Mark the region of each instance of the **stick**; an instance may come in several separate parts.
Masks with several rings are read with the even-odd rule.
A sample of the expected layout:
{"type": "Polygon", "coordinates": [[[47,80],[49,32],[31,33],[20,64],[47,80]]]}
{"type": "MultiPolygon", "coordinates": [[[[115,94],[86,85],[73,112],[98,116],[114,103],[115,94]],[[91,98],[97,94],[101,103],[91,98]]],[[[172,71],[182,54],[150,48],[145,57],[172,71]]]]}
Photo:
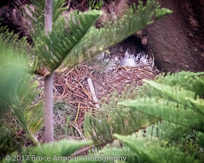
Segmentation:
{"type": "Polygon", "coordinates": [[[79,134],[83,139],[84,140],[86,140],[85,136],[83,135],[81,131],[76,127],[78,126],[76,126],[72,123],[70,123],[72,127],[73,127],[77,130],[79,134]]]}
{"type": "Polygon", "coordinates": [[[95,103],[96,108],[100,109],[99,104],[97,103],[99,103],[97,98],[96,95],[95,91],[92,80],[93,79],[89,78],[87,79],[89,88],[92,96],[93,100],[96,104],[95,103]]]}
{"type": "Polygon", "coordinates": [[[74,123],[76,123],[78,116],[80,108],[80,103],[79,101],[77,113],[75,119],[74,123]]]}

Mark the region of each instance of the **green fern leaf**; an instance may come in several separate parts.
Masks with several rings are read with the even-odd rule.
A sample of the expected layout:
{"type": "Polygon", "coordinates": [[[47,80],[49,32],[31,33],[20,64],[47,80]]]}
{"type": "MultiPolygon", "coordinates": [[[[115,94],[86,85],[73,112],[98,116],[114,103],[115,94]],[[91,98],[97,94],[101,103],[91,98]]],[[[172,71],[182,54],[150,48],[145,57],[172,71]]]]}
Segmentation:
{"type": "Polygon", "coordinates": [[[87,114],[86,116],[84,125],[85,135],[91,136],[91,137],[95,142],[96,143],[102,144],[106,143],[111,142],[114,140],[113,134],[116,133],[124,135],[126,135],[137,131],[141,128],[143,128],[157,121],[157,119],[152,117],[127,108],[125,109],[110,109],[109,107],[109,110],[102,111],[98,113],[97,113],[93,116],[91,116],[87,114]]]}
{"type": "Polygon", "coordinates": [[[36,154],[36,156],[55,156],[53,155],[62,156],[69,156],[81,148],[85,146],[93,145],[91,144],[94,142],[90,141],[85,141],[65,140],[59,140],[61,141],[46,144],[29,149],[29,151],[28,153],[32,154],[36,154]]]}
{"type": "Polygon", "coordinates": [[[200,113],[193,110],[192,109],[185,106],[176,102],[171,102],[163,99],[153,98],[139,98],[141,99],[129,100],[123,101],[118,103],[124,106],[130,107],[139,111],[146,114],[150,115],[178,124],[195,129],[199,130],[200,131],[204,131],[204,121],[203,117],[200,113]]]}
{"type": "Polygon", "coordinates": [[[37,105],[37,109],[32,105],[33,99],[37,96],[38,92],[36,90],[37,85],[30,82],[33,80],[30,73],[31,72],[31,68],[28,63],[28,56],[25,51],[27,44],[25,38],[18,40],[18,35],[8,32],[5,28],[1,28],[2,32],[4,32],[0,34],[0,51],[1,49],[0,58],[0,74],[1,78],[0,85],[0,104],[1,118],[4,118],[4,114],[8,112],[12,112],[24,130],[33,138],[33,134],[35,134],[42,126],[43,122],[42,113],[42,109],[41,105],[37,105]],[[31,119],[26,119],[29,112],[31,119]],[[33,112],[34,107],[38,112],[33,112]]]}
{"type": "Polygon", "coordinates": [[[157,163],[174,162],[199,162],[199,161],[194,159],[192,156],[188,156],[186,153],[182,152],[179,148],[175,147],[166,147],[160,143],[157,139],[144,138],[143,136],[139,137],[135,135],[127,136],[123,136],[116,134],[115,133],[115,137],[116,137],[120,140],[127,146],[131,149],[131,151],[136,153],[137,154],[147,162],[159,162],[157,163]]]}
{"type": "MultiPolygon", "coordinates": [[[[92,10],[86,13],[83,13],[75,11],[72,12],[70,18],[66,19],[60,19],[55,26],[56,26],[53,30],[53,32],[49,34],[49,37],[45,36],[45,35],[40,38],[38,43],[37,41],[36,43],[37,47],[36,46],[37,50],[36,54],[38,54],[39,59],[48,67],[51,72],[58,68],[63,61],[66,56],[70,54],[69,53],[81,40],[89,30],[90,28],[95,22],[99,17],[101,14],[101,12],[92,10]]],[[[69,61],[69,64],[75,65],[79,62],[79,58],[77,54],[76,56],[72,56],[69,61]]]]}
{"type": "Polygon", "coordinates": [[[151,136],[157,138],[161,141],[164,141],[171,142],[178,139],[183,136],[187,133],[191,133],[191,129],[190,129],[187,127],[166,121],[162,120],[164,121],[159,121],[151,125],[144,129],[139,130],[138,132],[142,133],[142,134],[151,136]]]}
{"type": "Polygon", "coordinates": [[[196,72],[198,73],[189,72],[181,71],[183,72],[175,73],[173,74],[169,73],[166,75],[164,74],[157,77],[156,82],[158,83],[165,84],[171,86],[175,86],[182,87],[183,89],[191,91],[196,93],[196,97],[198,95],[201,97],[204,93],[204,80],[203,75],[204,77],[204,72],[196,72]]]}

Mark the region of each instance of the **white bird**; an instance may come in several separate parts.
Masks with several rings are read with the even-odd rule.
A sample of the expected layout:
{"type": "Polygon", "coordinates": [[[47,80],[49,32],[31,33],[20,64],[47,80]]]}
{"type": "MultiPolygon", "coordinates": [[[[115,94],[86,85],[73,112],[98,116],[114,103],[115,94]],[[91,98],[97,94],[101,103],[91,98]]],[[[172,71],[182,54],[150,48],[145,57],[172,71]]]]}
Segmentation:
{"type": "Polygon", "coordinates": [[[128,51],[128,49],[125,53],[125,55],[120,61],[120,65],[123,66],[128,66],[132,67],[136,66],[135,58],[134,54],[130,54],[128,51]]]}

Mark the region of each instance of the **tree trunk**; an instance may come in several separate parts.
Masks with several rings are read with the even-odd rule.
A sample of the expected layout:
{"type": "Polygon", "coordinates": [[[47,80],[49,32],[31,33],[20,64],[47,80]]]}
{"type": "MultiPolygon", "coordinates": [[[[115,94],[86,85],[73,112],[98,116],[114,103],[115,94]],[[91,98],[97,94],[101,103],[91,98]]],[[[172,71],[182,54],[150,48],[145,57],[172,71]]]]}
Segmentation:
{"type": "Polygon", "coordinates": [[[53,114],[53,76],[52,74],[50,75],[45,77],[44,80],[45,87],[44,94],[45,101],[44,102],[44,118],[45,134],[45,142],[50,142],[54,141],[54,131],[53,114]]]}
{"type": "MultiPolygon", "coordinates": [[[[54,141],[54,131],[53,114],[53,74],[52,74],[50,75],[49,75],[44,78],[45,90],[44,95],[45,99],[44,110],[44,116],[45,134],[45,142],[50,142],[54,141]]],[[[52,31],[52,0],[45,0],[45,33],[48,34],[52,31]]]]}
{"type": "Polygon", "coordinates": [[[45,33],[47,34],[52,31],[52,0],[45,0],[45,33]]]}

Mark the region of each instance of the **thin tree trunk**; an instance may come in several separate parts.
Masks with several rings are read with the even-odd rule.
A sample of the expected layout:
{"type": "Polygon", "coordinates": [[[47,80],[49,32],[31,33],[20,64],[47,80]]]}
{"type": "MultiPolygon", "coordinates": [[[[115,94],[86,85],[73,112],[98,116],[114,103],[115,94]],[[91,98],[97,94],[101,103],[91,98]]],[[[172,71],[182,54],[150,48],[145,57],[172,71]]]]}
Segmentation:
{"type": "MultiPolygon", "coordinates": [[[[50,142],[54,141],[54,131],[53,114],[53,74],[49,75],[44,78],[45,89],[44,96],[45,100],[44,107],[44,116],[45,134],[45,142],[50,142]]],[[[45,33],[48,34],[52,31],[52,0],[45,0],[45,33]]]]}
{"type": "Polygon", "coordinates": [[[52,31],[52,0],[45,0],[45,33],[47,34],[52,31]]]}
{"type": "Polygon", "coordinates": [[[53,76],[52,74],[50,75],[45,77],[44,80],[45,87],[44,94],[45,101],[44,102],[44,117],[45,133],[45,142],[50,142],[54,141],[54,132],[53,115],[53,76]]]}

